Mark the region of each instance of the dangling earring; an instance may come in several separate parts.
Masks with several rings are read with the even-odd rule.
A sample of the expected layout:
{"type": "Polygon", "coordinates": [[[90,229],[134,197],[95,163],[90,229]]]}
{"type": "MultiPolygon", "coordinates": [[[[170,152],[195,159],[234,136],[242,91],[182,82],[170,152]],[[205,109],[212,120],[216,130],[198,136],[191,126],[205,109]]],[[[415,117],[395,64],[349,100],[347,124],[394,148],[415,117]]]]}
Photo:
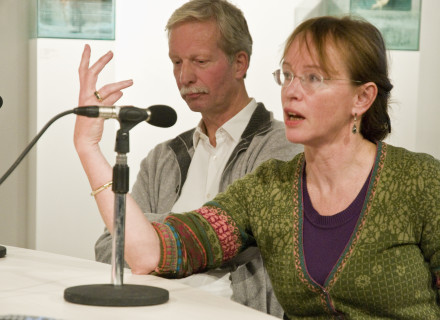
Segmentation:
{"type": "Polygon", "coordinates": [[[356,124],[357,120],[357,113],[355,113],[354,118],[354,123],[352,129],[352,133],[355,134],[357,133],[357,128],[356,124]]]}

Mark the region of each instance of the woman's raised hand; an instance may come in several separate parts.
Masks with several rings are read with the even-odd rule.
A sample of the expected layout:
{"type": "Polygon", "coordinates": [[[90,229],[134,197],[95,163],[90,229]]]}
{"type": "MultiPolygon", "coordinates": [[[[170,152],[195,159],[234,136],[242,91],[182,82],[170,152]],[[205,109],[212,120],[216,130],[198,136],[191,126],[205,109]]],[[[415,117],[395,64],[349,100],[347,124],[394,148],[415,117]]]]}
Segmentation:
{"type": "MultiPolygon", "coordinates": [[[[113,57],[111,50],[101,57],[90,67],[90,63],[91,49],[89,45],[85,45],[78,71],[79,72],[80,88],[78,106],[112,106],[121,98],[123,94],[122,90],[133,85],[133,80],[128,80],[107,84],[98,89],[96,88],[98,77],[100,73],[113,57]]],[[[102,136],[104,119],[100,118],[89,118],[81,116],[77,116],[75,127],[74,139],[75,147],[80,154],[82,151],[89,152],[91,148],[98,148],[98,144],[102,136]]]]}

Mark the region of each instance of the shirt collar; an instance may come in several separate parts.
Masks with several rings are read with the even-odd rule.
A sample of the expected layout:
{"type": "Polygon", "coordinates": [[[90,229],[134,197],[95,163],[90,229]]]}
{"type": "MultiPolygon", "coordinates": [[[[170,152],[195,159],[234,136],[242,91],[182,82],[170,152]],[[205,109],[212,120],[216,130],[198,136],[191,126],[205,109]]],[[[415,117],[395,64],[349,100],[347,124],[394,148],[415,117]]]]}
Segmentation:
{"type": "MultiPolygon", "coordinates": [[[[241,137],[249,121],[257,106],[256,100],[252,97],[251,100],[243,109],[221,126],[218,130],[222,129],[237,143],[241,137]]],[[[194,147],[197,147],[199,140],[203,137],[208,138],[205,131],[203,120],[200,121],[194,133],[193,138],[194,147]]]]}

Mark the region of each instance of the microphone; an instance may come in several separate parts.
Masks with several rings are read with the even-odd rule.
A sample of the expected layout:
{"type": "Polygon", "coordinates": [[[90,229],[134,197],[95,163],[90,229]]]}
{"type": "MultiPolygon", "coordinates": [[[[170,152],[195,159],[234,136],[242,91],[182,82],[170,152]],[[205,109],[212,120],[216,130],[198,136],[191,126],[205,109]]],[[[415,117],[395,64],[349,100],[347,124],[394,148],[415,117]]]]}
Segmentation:
{"type": "Polygon", "coordinates": [[[3,104],[3,100],[1,96],[0,97],[0,108],[1,108],[3,104]]]}
{"type": "Polygon", "coordinates": [[[174,109],[165,105],[153,105],[146,109],[143,109],[132,106],[92,106],[78,107],[73,109],[73,113],[81,116],[92,117],[99,117],[107,119],[116,119],[120,121],[138,122],[145,121],[152,125],[165,128],[173,126],[177,120],[177,115],[174,109]]]}

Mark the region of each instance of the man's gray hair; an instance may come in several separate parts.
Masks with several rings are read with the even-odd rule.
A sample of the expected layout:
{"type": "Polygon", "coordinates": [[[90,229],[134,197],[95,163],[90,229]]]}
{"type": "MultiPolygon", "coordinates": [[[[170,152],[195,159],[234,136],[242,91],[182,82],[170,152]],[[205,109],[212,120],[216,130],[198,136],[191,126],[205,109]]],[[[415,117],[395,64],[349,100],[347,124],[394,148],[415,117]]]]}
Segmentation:
{"type": "Polygon", "coordinates": [[[247,23],[242,11],[232,4],[225,0],[190,0],[179,8],[175,10],[169,19],[166,28],[169,37],[172,29],[182,23],[196,21],[203,22],[211,20],[216,21],[221,36],[219,42],[219,46],[225,53],[231,63],[234,59],[237,52],[243,51],[247,53],[249,60],[252,53],[252,38],[249,31],[247,23]]]}

